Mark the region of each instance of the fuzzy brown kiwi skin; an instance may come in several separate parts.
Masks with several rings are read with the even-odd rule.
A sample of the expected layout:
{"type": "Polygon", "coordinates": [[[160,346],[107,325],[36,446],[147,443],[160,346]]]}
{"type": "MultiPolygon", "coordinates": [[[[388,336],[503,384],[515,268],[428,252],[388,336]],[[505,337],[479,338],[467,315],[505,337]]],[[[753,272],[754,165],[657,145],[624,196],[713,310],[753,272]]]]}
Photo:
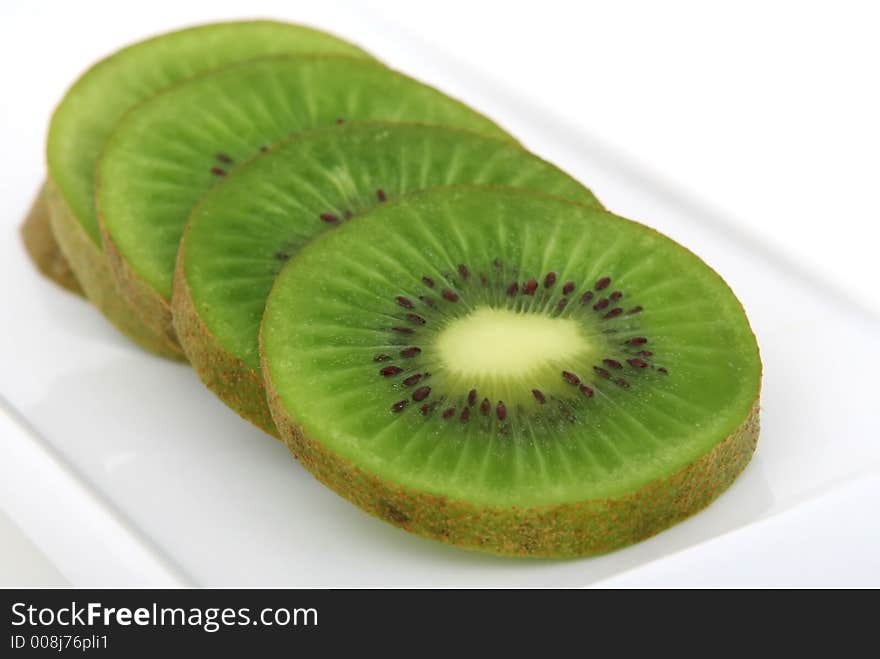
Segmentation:
{"type": "Polygon", "coordinates": [[[25,248],[33,263],[42,274],[63,288],[73,293],[85,296],[68,262],[64,256],[51,228],[47,185],[45,181],[41,186],[20,228],[21,235],[25,248]]]}
{"type": "Polygon", "coordinates": [[[404,530],[460,547],[506,556],[541,558],[569,558],[601,554],[644,540],[702,510],[726,490],[749,463],[755,450],[759,433],[759,395],[747,417],[730,435],[699,458],[667,477],[649,482],[636,492],[624,496],[561,504],[526,507],[503,507],[477,504],[411,490],[364,471],[311,438],[284,410],[264,362],[263,370],[269,406],[282,438],[295,457],[321,482],[365,511],[404,530]]]}
{"type": "Polygon", "coordinates": [[[174,353],[179,360],[185,357],[173,325],[171,308],[169,303],[150,286],[134,271],[121,253],[107,230],[101,214],[99,211],[99,225],[103,246],[103,252],[118,293],[131,309],[136,310],[138,319],[143,325],[145,331],[159,339],[163,345],[163,350],[174,353]]]}
{"type": "Polygon", "coordinates": [[[186,243],[185,234],[178,251],[171,306],[173,313],[174,329],[186,356],[202,382],[243,418],[257,426],[273,437],[280,438],[267,404],[261,373],[225,350],[218,342],[202,321],[195,308],[187,281],[183,271],[183,255],[186,243]]]}
{"type": "Polygon", "coordinates": [[[183,353],[177,345],[170,342],[167,337],[152,331],[141,321],[138,312],[119,294],[102,248],[96,245],[77,219],[54,184],[50,183],[47,187],[51,226],[63,254],[69,263],[87,297],[111,322],[118,329],[145,350],[170,359],[183,360],[183,353]]]}

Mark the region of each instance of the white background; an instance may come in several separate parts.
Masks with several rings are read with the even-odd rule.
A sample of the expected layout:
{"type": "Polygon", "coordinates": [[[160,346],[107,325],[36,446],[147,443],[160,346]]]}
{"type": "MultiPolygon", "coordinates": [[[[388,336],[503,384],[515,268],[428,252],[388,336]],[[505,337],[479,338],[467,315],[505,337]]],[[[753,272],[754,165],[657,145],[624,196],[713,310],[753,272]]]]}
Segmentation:
{"type": "MultiPolygon", "coordinates": [[[[708,221],[732,223],[748,229],[763,243],[782,252],[795,268],[816,274],[833,284],[829,292],[876,311],[880,310],[878,243],[880,219],[880,15],[870,2],[744,2],[487,2],[447,0],[441,3],[397,2],[356,3],[359,11],[401,26],[407,33],[445,50],[478,74],[506,85],[514,102],[553,109],[553,115],[588,136],[592,148],[619,154],[648,174],[645,185],[663,184],[703,210],[708,221]]],[[[66,87],[90,63],[131,40],[185,24],[232,17],[270,16],[294,21],[310,12],[308,3],[255,1],[191,3],[179,2],[5,2],[0,10],[0,64],[4,86],[0,110],[0,191],[4,207],[22,215],[44,172],[42,149],[49,114],[66,87]]],[[[816,552],[816,570],[800,578],[817,584],[834,574],[833,565],[821,563],[834,551],[842,558],[877,527],[820,530],[835,519],[835,508],[826,504],[782,535],[803,552],[816,552]]],[[[0,583],[21,583],[27,570],[34,569],[33,584],[63,579],[37,562],[35,550],[0,516],[0,583]]],[[[769,568],[744,575],[739,583],[792,583],[769,568]]],[[[765,541],[767,565],[782,565],[791,545],[765,541]]],[[[357,20],[348,13],[343,25],[321,24],[358,42],[357,20]]],[[[418,74],[419,62],[388,61],[397,68],[418,74]]],[[[676,567],[664,567],[655,583],[668,583],[676,567]]],[[[865,346],[865,368],[873,368],[875,347],[865,346]]],[[[363,44],[382,59],[383,43],[363,44]]]]}

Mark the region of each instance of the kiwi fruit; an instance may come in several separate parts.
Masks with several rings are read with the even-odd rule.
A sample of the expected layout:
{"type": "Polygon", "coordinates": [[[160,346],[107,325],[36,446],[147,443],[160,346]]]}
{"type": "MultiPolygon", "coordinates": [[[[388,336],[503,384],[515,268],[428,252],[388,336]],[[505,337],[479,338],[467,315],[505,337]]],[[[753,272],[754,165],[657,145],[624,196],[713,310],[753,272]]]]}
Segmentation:
{"type": "Polygon", "coordinates": [[[315,236],[353,218],[380,203],[417,189],[460,183],[504,184],[549,193],[598,207],[598,201],[588,189],[557,168],[513,144],[460,129],[405,123],[369,122],[326,127],[300,133],[236,170],[202,199],[190,218],[179,248],[172,304],[175,329],[187,356],[205,384],[237,412],[271,434],[275,434],[260,374],[258,337],[265,301],[277,271],[299,248],[315,236]]]}
{"type": "Polygon", "coordinates": [[[598,209],[532,192],[502,187],[451,186],[403,195],[309,242],[282,268],[268,297],[260,335],[261,363],[274,422],[295,456],[321,481],[363,509],[403,529],[466,548],[513,556],[564,557],[601,553],[644,539],[700,510],[723,492],[748,464],[758,438],[761,365],[757,344],[741,305],[723,279],[687,249],[647,227],[598,209]]]}
{"type": "Polygon", "coordinates": [[[205,193],[231,173],[237,164],[254,156],[273,143],[305,129],[369,119],[406,120],[453,126],[508,139],[506,133],[484,116],[425,84],[371,61],[343,56],[275,56],[234,64],[175,85],[133,109],[119,123],[108,140],[97,167],[97,201],[105,251],[120,292],[138,311],[145,327],[175,343],[170,303],[177,250],[189,213],[205,193]]]}
{"type": "Polygon", "coordinates": [[[82,290],[67,261],[64,257],[52,231],[49,215],[48,188],[47,184],[43,182],[20,228],[21,236],[27,253],[38,270],[48,278],[63,288],[71,292],[82,295],[82,290]]]}
{"type": "Polygon", "coordinates": [[[357,47],[328,34],[300,26],[268,21],[250,21],[203,25],[163,35],[129,46],[93,66],[71,87],[53,114],[50,125],[47,148],[52,231],[70,268],[89,299],[120,329],[144,347],[166,356],[181,358],[177,344],[139,322],[136,311],[118,294],[103,253],[94,199],[96,161],[112,128],[127,110],[165,87],[198,73],[257,56],[284,53],[340,54],[356,57],[369,57],[357,47]]]}

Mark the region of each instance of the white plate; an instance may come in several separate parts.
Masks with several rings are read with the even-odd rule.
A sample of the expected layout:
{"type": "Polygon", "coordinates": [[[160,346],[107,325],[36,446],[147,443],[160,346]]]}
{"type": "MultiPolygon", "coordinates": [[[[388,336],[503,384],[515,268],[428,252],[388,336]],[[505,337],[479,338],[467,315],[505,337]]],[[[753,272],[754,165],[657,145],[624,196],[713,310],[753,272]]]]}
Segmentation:
{"type": "MultiPolygon", "coordinates": [[[[761,438],[754,462],[732,488],[705,512],[639,545],[598,558],[563,562],[507,560],[460,550],[406,534],[363,513],[318,484],[276,443],[238,418],[202,387],[190,369],[141,353],[116,334],[90,306],[38,277],[24,255],[16,233],[27,192],[3,199],[0,275],[5,316],[0,354],[0,391],[8,403],[0,419],[0,505],[75,585],[173,584],[302,586],[409,585],[473,586],[586,585],[631,574],[640,569],[661,569],[665,559],[675,575],[673,553],[683,557],[735,530],[759,529],[771,519],[855,482],[874,483],[880,470],[880,421],[875,380],[865,364],[868,346],[880,346],[880,323],[841,294],[751,239],[592,142],[581,126],[569,125],[429,49],[366,14],[349,13],[313,21],[353,37],[394,65],[455,93],[499,119],[533,149],[589,183],[609,208],[650,224],[694,250],[722,274],[743,301],[761,345],[765,368],[761,438]]],[[[731,548],[714,550],[714,556],[734,560],[731,548]]],[[[880,547],[876,535],[866,551],[876,556],[880,547]]]]}

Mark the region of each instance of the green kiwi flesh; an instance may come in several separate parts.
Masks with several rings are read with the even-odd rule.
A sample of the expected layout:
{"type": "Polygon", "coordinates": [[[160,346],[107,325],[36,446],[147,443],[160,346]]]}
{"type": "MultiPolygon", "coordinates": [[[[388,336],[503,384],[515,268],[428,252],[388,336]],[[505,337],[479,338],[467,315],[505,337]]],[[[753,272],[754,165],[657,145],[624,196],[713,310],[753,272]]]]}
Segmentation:
{"type": "Polygon", "coordinates": [[[64,256],[51,228],[47,184],[43,182],[20,228],[21,236],[29,257],[39,271],[49,279],[70,292],[82,295],[83,291],[64,256]]]}
{"type": "Polygon", "coordinates": [[[205,193],[227,177],[238,164],[260,153],[260,149],[302,130],[350,121],[380,119],[423,122],[458,127],[510,140],[502,130],[483,115],[428,86],[371,61],[340,56],[280,56],[243,62],[189,80],[149,99],[126,115],[109,139],[98,166],[98,205],[106,252],[121,293],[139,309],[143,322],[155,331],[173,336],[170,302],[177,250],[189,213],[205,193]]]}
{"type": "Polygon", "coordinates": [[[53,114],[49,130],[47,152],[50,186],[53,191],[51,221],[54,236],[88,298],[120,329],[146,348],[167,356],[181,358],[177,343],[141,324],[135,310],[118,296],[103,253],[94,199],[94,172],[99,155],[110,132],[121,116],[133,106],[171,84],[198,73],[234,62],[259,56],[283,53],[323,53],[367,57],[360,49],[328,34],[300,26],[268,21],[248,21],[204,25],[166,34],[132,45],[99,62],[80,77],[67,93],[53,114]]]}
{"type": "Polygon", "coordinates": [[[644,539],[705,507],[726,489],[749,462],[757,442],[761,364],[757,344],[741,305],[724,281],[694,254],[653,230],[598,209],[519,190],[465,186],[432,189],[396,199],[308,243],[281,269],[268,298],[261,331],[262,367],[274,421],[291,450],[317,478],[368,512],[409,531],[468,548],[509,555],[563,557],[600,553],[644,539]]]}
{"type": "Polygon", "coordinates": [[[266,299],[278,270],[300,247],[315,237],[387,200],[423,188],[463,183],[508,185],[543,192],[598,207],[598,202],[588,189],[557,168],[513,144],[463,130],[415,124],[371,122],[336,125],[300,133],[237,169],[199,203],[189,220],[179,251],[172,303],[175,329],[189,360],[207,386],[245,418],[275,435],[260,374],[258,335],[266,299]]]}

